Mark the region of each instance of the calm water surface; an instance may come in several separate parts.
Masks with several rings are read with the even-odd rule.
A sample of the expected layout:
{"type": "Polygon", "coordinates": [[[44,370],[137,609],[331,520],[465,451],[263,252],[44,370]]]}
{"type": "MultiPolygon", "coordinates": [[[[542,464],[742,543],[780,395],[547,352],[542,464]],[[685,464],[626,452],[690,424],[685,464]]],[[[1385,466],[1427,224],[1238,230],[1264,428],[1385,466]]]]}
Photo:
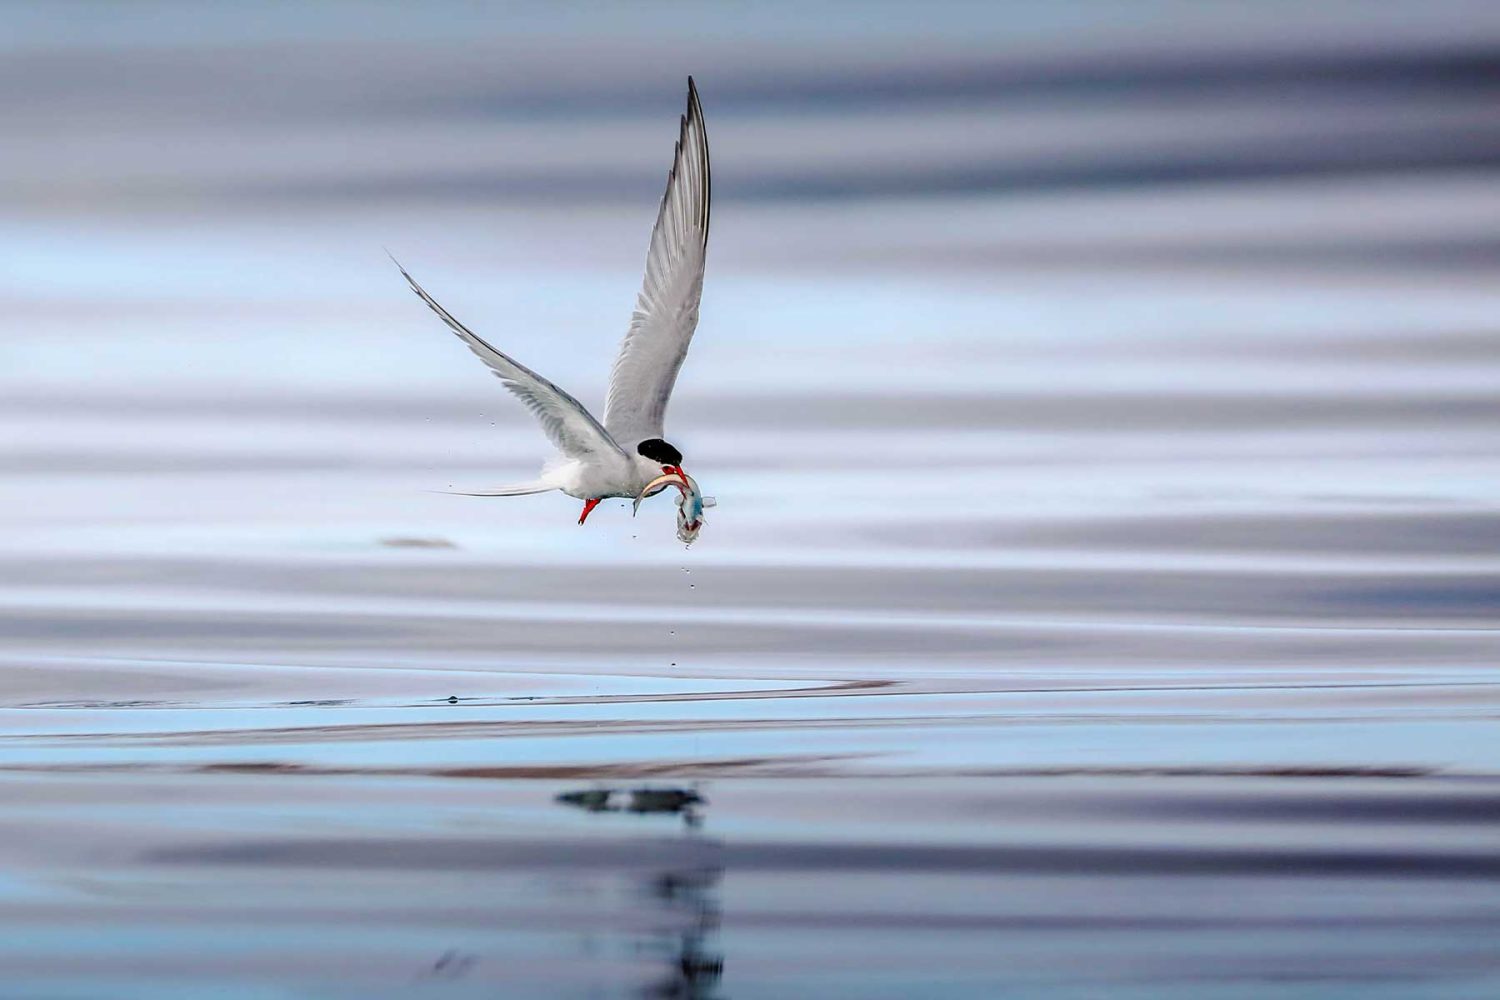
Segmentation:
{"type": "Polygon", "coordinates": [[[778,8],[726,25],[605,14],[586,28],[539,7],[502,31],[456,6],[441,25],[389,12],[359,19],[333,4],[303,22],[157,18],[65,27],[31,17],[1,73],[25,93],[0,111],[11,146],[0,176],[0,997],[783,997],[1472,998],[1500,995],[1500,287],[1495,280],[1500,143],[1493,10],[1454,4],[1421,15],[1291,6],[1237,22],[1195,7],[1095,7],[1084,22],[1030,8],[957,7],[919,27],[894,6],[856,28],[778,8]],[[670,418],[690,470],[720,502],[691,551],[675,544],[670,503],[605,505],[580,529],[575,502],[557,495],[487,501],[439,494],[528,476],[546,448],[524,413],[401,287],[385,245],[460,317],[593,404],[627,315],[688,69],[699,76],[714,143],[718,202],[703,322],[670,418]]]}

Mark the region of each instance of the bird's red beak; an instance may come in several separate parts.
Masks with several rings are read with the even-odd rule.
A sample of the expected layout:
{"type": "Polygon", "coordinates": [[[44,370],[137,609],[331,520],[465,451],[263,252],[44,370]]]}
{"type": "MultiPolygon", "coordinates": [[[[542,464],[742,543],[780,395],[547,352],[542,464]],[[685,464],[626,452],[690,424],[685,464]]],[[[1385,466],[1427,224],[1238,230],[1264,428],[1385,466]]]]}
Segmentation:
{"type": "Polygon", "coordinates": [[[664,474],[675,474],[681,476],[685,479],[687,478],[685,471],[679,466],[664,465],[662,468],[664,474]]]}

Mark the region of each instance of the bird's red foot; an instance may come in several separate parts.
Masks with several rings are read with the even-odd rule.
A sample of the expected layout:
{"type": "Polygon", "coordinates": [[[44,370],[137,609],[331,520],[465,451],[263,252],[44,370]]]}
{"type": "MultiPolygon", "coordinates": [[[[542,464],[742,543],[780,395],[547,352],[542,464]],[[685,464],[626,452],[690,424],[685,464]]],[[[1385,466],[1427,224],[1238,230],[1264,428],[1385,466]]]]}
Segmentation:
{"type": "Polygon", "coordinates": [[[589,515],[593,510],[602,500],[597,498],[586,500],[586,501],[582,512],[577,523],[582,526],[589,515]]]}

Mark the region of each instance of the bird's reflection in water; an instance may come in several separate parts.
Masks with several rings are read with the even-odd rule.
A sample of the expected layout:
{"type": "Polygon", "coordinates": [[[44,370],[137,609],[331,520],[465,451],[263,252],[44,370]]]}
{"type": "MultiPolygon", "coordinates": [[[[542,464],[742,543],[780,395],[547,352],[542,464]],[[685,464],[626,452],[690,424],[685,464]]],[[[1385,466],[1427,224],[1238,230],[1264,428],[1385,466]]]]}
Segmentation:
{"type": "Polygon", "coordinates": [[[662,950],[668,971],[641,987],[640,996],[660,1000],[714,1000],[723,974],[724,960],[716,939],[722,914],[718,890],[724,870],[716,860],[721,843],[702,833],[703,812],[708,803],[696,790],[671,787],[641,787],[623,790],[598,788],[562,793],[556,801],[595,814],[675,815],[682,819],[683,864],[654,873],[643,890],[650,909],[669,926],[655,933],[649,947],[662,950]]]}

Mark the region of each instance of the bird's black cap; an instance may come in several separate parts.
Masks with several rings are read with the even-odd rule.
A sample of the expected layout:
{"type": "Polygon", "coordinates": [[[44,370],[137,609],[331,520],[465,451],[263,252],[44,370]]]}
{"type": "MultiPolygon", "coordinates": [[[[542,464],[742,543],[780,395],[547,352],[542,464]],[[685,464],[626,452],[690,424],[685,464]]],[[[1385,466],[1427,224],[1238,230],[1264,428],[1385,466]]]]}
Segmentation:
{"type": "Polygon", "coordinates": [[[682,456],[679,450],[664,440],[657,438],[644,440],[637,445],[637,450],[639,454],[648,459],[661,465],[678,466],[682,465],[682,456]]]}

